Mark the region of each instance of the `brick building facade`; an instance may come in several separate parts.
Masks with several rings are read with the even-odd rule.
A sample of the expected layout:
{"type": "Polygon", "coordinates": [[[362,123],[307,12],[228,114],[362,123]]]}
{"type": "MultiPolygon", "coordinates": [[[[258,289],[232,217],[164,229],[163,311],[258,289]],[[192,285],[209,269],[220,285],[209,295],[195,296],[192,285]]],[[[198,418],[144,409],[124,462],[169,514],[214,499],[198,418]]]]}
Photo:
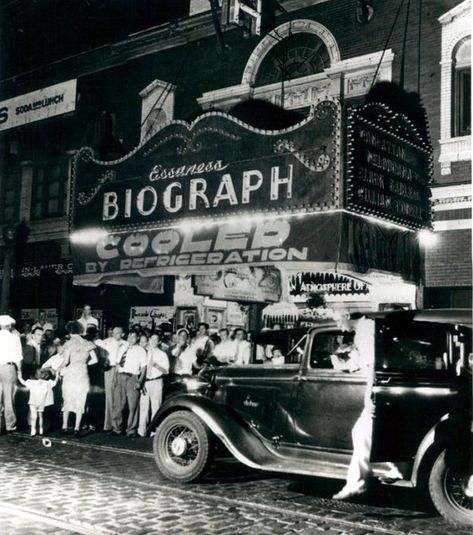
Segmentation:
{"type": "MultiPolygon", "coordinates": [[[[145,137],[173,118],[190,121],[205,109],[227,109],[247,98],[262,98],[296,111],[305,111],[318,99],[329,95],[347,103],[361,101],[371,87],[375,74],[382,80],[400,81],[407,9],[402,6],[389,43],[387,37],[397,14],[391,3],[369,3],[368,13],[360,16],[361,3],[355,0],[281,0],[282,11],[276,11],[274,29],[269,35],[249,36],[233,24],[222,24],[225,51],[220,48],[208,2],[193,0],[166,4],[157,17],[159,2],[139,2],[149,17],[134,18],[126,29],[126,14],[107,18],[107,1],[100,2],[101,11],[87,17],[102,17],[100,24],[110,25],[106,33],[95,32],[76,14],[78,28],[84,27],[84,42],[66,42],[71,36],[63,35],[63,48],[69,55],[61,55],[60,31],[44,56],[31,52],[29,59],[18,62],[14,47],[8,47],[2,59],[4,77],[0,82],[1,101],[62,82],[77,80],[77,97],[74,111],[0,132],[2,141],[2,225],[25,221],[30,231],[21,274],[16,274],[17,285],[11,304],[14,310],[46,308],[55,310],[61,324],[70,317],[72,308],[86,301],[108,300],[107,288],[73,290],[69,262],[68,201],[72,156],[79,147],[90,144],[100,156],[110,158],[130,151],[145,137]],[[301,72],[286,73],[298,64],[301,72]],[[276,72],[282,64],[286,74],[276,72]]],[[[471,261],[470,244],[471,192],[468,184],[471,164],[469,125],[453,126],[458,97],[452,94],[452,72],[467,71],[465,46],[455,64],[459,44],[469,43],[469,34],[463,22],[470,11],[470,1],[434,0],[424,3],[419,17],[419,1],[411,1],[405,45],[404,87],[409,91],[419,91],[427,113],[434,153],[433,194],[437,243],[425,252],[424,296],[418,295],[417,304],[444,306],[465,304],[471,296],[471,261]]],[[[173,286],[168,280],[157,304],[168,305],[173,286]]],[[[129,298],[137,305],[157,302],[138,291],[129,298]]],[[[220,20],[223,12],[232,3],[225,0],[218,13],[220,20]]],[[[109,307],[113,307],[121,297],[110,297],[109,307]]],[[[4,21],[19,19],[13,10],[4,21]]]]}

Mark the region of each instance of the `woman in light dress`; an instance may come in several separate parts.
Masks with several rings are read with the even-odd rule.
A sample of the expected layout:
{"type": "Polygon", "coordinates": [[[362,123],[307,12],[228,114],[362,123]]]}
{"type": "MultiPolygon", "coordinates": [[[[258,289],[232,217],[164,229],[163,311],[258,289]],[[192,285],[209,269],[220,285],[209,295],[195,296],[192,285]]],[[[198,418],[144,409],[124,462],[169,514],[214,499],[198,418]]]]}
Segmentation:
{"type": "Polygon", "coordinates": [[[89,390],[90,384],[87,365],[90,359],[97,359],[93,351],[95,347],[93,343],[88,341],[80,336],[83,331],[83,327],[79,322],[71,321],[66,325],[66,329],[70,336],[70,340],[64,344],[64,360],[61,366],[63,378],[62,385],[63,407],[63,418],[62,431],[67,433],[70,411],[76,414],[74,430],[76,436],[79,435],[82,417],[85,410],[86,401],[89,390]]]}

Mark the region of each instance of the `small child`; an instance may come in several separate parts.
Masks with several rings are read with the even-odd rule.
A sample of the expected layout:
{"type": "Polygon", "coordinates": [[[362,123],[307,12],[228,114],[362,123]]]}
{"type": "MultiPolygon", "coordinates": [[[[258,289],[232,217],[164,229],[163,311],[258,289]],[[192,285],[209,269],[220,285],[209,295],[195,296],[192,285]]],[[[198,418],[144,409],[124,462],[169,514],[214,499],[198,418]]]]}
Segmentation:
{"type": "Polygon", "coordinates": [[[34,379],[29,379],[25,381],[22,377],[18,377],[19,382],[29,390],[29,399],[31,436],[36,435],[36,425],[38,421],[39,435],[43,435],[43,416],[44,408],[54,404],[53,389],[57,382],[58,378],[53,379],[54,375],[51,370],[46,368],[37,370],[34,379]]]}

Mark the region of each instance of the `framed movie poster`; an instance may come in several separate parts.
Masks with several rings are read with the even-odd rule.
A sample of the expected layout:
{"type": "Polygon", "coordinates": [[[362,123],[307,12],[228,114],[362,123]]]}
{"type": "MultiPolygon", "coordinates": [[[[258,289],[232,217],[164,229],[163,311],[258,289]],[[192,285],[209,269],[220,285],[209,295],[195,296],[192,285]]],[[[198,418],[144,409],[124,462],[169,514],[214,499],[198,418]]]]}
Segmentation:
{"type": "Polygon", "coordinates": [[[197,324],[199,320],[198,315],[197,307],[178,307],[176,315],[176,327],[181,324],[185,328],[189,330],[194,330],[197,328],[197,324]]]}
{"type": "Polygon", "coordinates": [[[225,310],[216,308],[205,308],[205,315],[206,321],[209,325],[210,330],[217,331],[224,326],[224,316],[225,310]]]}

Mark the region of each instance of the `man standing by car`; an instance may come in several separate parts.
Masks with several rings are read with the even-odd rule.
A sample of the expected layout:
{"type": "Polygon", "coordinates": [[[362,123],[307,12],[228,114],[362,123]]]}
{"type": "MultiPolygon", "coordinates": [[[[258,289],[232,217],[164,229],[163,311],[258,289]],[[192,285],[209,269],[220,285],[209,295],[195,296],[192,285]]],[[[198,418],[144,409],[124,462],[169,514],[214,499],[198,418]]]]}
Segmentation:
{"type": "Polygon", "coordinates": [[[139,375],[147,363],[147,358],[146,351],[138,345],[138,338],[136,333],[131,332],[128,337],[128,346],[125,352],[123,353],[117,366],[117,371],[115,383],[113,391],[113,434],[121,434],[121,428],[123,420],[123,411],[128,403],[129,412],[126,432],[127,436],[137,437],[138,417],[140,390],[139,375]]]}
{"type": "Polygon", "coordinates": [[[142,370],[140,379],[141,393],[139,411],[139,419],[138,434],[142,437],[146,436],[151,411],[151,419],[161,406],[163,394],[163,376],[169,374],[169,360],[167,354],[159,348],[160,337],[154,333],[150,338],[147,353],[147,361],[146,368],[142,370]]]}
{"type": "Polygon", "coordinates": [[[22,350],[20,337],[10,332],[15,322],[13,318],[8,315],[2,315],[0,318],[0,346],[1,350],[0,355],[0,406],[3,406],[5,423],[7,432],[11,432],[16,430],[16,417],[14,403],[18,374],[22,359],[22,350]]]}
{"type": "Polygon", "coordinates": [[[235,360],[237,355],[237,343],[229,337],[229,331],[226,327],[219,330],[219,334],[220,342],[214,347],[213,355],[219,364],[227,364],[235,360]]]}
{"type": "Polygon", "coordinates": [[[212,356],[214,345],[212,341],[209,336],[209,325],[203,322],[199,322],[198,327],[197,334],[195,339],[191,345],[191,349],[195,352],[196,358],[195,362],[194,367],[197,370],[201,369],[204,366],[206,359],[212,356]]]}
{"type": "Polygon", "coordinates": [[[117,372],[116,367],[128,346],[127,342],[123,338],[123,328],[118,326],[113,328],[112,335],[104,340],[96,339],[94,343],[105,351],[104,376],[105,402],[105,411],[103,427],[104,432],[112,430],[113,400],[113,389],[115,376],[117,372]]]}
{"type": "MultiPolygon", "coordinates": [[[[373,426],[374,407],[371,397],[374,378],[375,350],[375,320],[363,316],[356,322],[353,348],[349,353],[350,359],[341,358],[339,370],[351,373],[358,371],[366,372],[367,380],[367,385],[364,398],[364,408],[352,430],[353,452],[346,479],[346,485],[332,497],[338,500],[346,500],[365,493],[367,489],[367,481],[371,474],[370,460],[373,426]]],[[[389,472],[384,477],[391,480],[402,479],[402,475],[394,465],[388,463],[389,472]]],[[[332,357],[333,364],[335,359],[340,358],[335,353],[332,357]]]]}
{"type": "Polygon", "coordinates": [[[250,363],[251,353],[251,343],[247,340],[246,331],[242,328],[237,328],[234,332],[236,343],[237,341],[237,354],[235,364],[240,365],[245,365],[250,363]]]}

